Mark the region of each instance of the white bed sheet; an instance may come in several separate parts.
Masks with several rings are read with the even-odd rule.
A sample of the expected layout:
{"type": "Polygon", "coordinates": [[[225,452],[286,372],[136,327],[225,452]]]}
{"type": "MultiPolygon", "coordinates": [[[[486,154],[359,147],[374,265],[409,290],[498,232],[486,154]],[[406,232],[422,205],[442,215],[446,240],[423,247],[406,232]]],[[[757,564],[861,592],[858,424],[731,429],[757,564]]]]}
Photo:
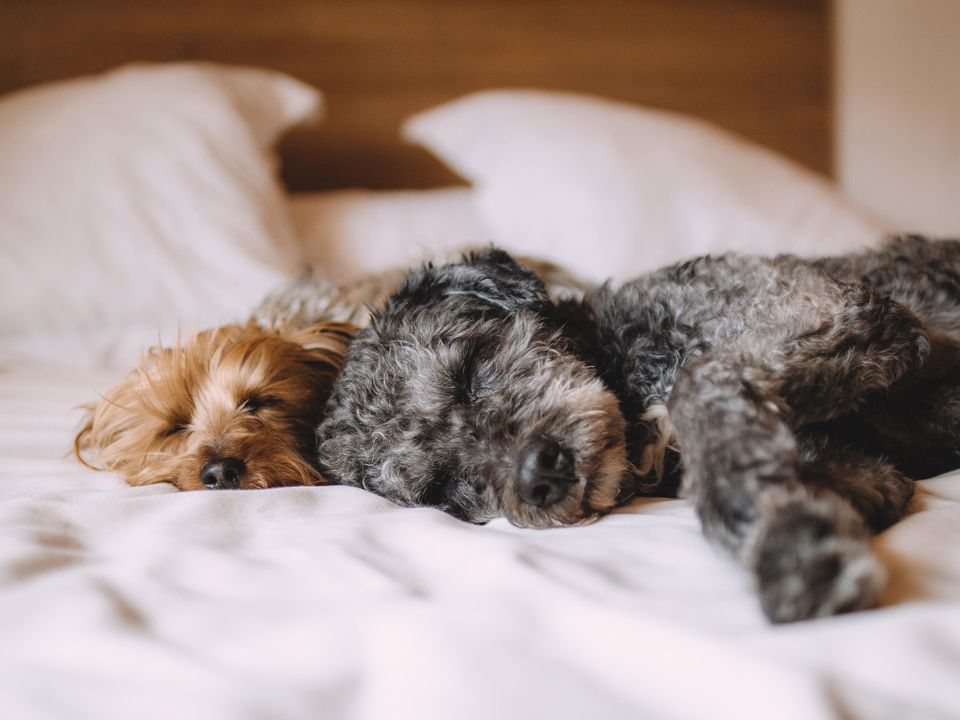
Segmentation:
{"type": "Polygon", "coordinates": [[[72,409],[117,379],[113,374],[24,369],[0,371],[0,718],[420,718],[699,718],[960,717],[960,473],[924,482],[911,515],[875,542],[892,575],[885,607],[876,611],[777,628],[763,623],[743,572],[704,543],[689,505],[679,500],[645,500],[588,527],[539,531],[517,530],[499,520],[484,527],[469,526],[431,509],[401,509],[358,489],[343,487],[180,493],[165,485],[131,489],[110,474],[86,471],[65,456],[79,415],[72,409]]]}

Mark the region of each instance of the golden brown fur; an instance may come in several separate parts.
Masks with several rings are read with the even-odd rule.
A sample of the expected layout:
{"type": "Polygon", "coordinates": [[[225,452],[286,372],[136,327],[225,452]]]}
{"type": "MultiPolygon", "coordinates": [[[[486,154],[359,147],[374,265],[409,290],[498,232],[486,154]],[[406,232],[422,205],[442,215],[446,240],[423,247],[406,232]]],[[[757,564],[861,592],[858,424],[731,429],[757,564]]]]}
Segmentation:
{"type": "Polygon", "coordinates": [[[343,323],[319,323],[306,327],[265,329],[253,324],[231,325],[203,331],[174,347],[155,347],[148,350],[139,366],[98,401],[87,406],[83,425],[74,442],[74,452],[83,465],[119,472],[130,485],[168,482],[183,490],[205,488],[201,475],[213,464],[230,458],[240,470],[232,485],[244,488],[315,484],[323,481],[312,463],[315,443],[314,430],[354,327],[343,323]]]}

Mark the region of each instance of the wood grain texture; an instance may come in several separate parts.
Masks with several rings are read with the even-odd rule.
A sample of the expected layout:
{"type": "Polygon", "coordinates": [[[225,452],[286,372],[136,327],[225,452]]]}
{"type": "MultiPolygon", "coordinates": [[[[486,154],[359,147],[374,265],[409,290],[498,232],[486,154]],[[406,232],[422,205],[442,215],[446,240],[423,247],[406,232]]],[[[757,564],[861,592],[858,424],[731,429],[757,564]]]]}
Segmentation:
{"type": "Polygon", "coordinates": [[[134,60],[170,61],[199,59],[266,66],[287,72],[324,90],[329,114],[323,126],[294,132],[281,143],[285,181],[293,190],[338,187],[431,187],[456,180],[423,150],[405,145],[398,138],[398,126],[408,115],[471,91],[494,87],[538,87],[585,92],[697,115],[791,156],[813,169],[831,173],[831,101],[829,9],[827,0],[349,0],[82,0],[1,0],[0,5],[0,91],[103,70],[134,60]]]}

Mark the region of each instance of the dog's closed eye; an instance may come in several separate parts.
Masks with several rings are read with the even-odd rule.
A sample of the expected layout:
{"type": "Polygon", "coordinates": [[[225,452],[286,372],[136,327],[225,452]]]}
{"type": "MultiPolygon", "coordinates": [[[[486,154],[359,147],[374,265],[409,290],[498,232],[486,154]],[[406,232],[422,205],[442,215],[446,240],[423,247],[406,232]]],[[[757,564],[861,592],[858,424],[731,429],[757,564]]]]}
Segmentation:
{"type": "Polygon", "coordinates": [[[471,401],[476,399],[488,391],[492,382],[490,368],[489,354],[483,347],[475,347],[466,353],[454,374],[456,382],[466,400],[471,401]]]}
{"type": "Polygon", "coordinates": [[[265,408],[270,408],[282,406],[282,402],[279,397],[268,395],[251,395],[241,404],[241,409],[255,414],[259,411],[265,408]]]}
{"type": "Polygon", "coordinates": [[[172,425],[159,433],[160,437],[166,439],[174,436],[186,430],[188,426],[188,423],[181,422],[172,425]]]}

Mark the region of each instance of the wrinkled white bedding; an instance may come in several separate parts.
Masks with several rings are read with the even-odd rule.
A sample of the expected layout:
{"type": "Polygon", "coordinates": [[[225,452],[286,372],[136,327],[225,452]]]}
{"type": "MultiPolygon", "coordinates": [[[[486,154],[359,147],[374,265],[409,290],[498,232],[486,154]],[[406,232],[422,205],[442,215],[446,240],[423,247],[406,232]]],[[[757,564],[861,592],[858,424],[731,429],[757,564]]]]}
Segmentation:
{"type": "Polygon", "coordinates": [[[65,456],[79,415],[71,409],[117,379],[113,374],[20,369],[0,372],[0,718],[145,718],[591,718],[700,717],[814,718],[831,716],[885,718],[960,717],[960,473],[924,482],[911,515],[876,541],[892,577],[885,607],[877,611],[784,627],[769,627],[761,619],[744,574],[704,543],[691,509],[680,500],[646,500],[589,527],[540,531],[517,530],[501,521],[475,528],[429,509],[401,509],[360,490],[342,487],[179,493],[164,485],[131,490],[110,474],[86,471],[65,456]]]}

